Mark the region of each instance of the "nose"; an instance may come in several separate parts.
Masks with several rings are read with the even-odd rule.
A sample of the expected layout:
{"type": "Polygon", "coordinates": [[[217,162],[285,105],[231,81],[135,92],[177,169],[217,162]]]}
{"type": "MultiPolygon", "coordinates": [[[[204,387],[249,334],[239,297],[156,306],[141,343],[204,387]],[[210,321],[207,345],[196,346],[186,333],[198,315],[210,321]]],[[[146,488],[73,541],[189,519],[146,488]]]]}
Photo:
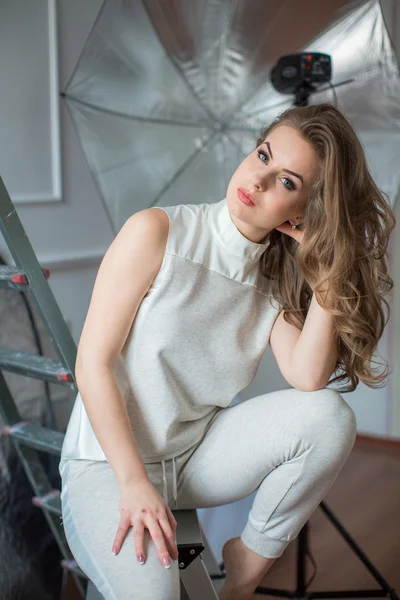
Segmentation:
{"type": "Polygon", "coordinates": [[[256,191],[261,192],[265,191],[267,187],[267,177],[266,173],[264,173],[256,172],[253,177],[252,183],[256,191]]]}

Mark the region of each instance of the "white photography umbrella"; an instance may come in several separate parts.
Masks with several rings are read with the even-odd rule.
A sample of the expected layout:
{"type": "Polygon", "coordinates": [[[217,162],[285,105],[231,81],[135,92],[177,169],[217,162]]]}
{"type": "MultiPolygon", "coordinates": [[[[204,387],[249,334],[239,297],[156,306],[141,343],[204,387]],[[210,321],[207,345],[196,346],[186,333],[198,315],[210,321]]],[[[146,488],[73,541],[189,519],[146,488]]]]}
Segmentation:
{"type": "Polygon", "coordinates": [[[114,232],[136,211],[155,205],[166,206],[183,203],[215,202],[223,198],[231,175],[244,157],[254,149],[258,133],[281,112],[293,104],[294,96],[279,93],[271,84],[271,72],[280,57],[304,51],[325,53],[331,56],[333,91],[327,84],[310,97],[309,103],[334,102],[344,112],[372,152],[380,145],[373,162],[376,174],[382,172],[382,187],[394,197],[399,186],[399,170],[394,168],[382,148],[388,135],[391,151],[400,149],[400,91],[398,65],[377,0],[283,1],[245,0],[107,0],[102,6],[64,95],[91,172],[99,190],[114,232]]]}

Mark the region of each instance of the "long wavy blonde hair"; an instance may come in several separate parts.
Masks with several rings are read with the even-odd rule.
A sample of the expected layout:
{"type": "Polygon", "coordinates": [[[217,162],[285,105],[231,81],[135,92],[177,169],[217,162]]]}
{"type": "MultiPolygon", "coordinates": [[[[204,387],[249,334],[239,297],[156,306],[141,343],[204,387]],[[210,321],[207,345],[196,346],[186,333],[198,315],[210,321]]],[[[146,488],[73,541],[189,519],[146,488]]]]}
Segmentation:
{"type": "Polygon", "coordinates": [[[304,236],[301,245],[293,238],[275,229],[270,232],[270,246],[260,259],[260,272],[269,281],[270,291],[285,311],[284,320],[302,330],[314,291],[318,303],[332,315],[337,338],[339,358],[336,367],[337,376],[328,383],[349,379],[350,384],[338,391],[349,392],[356,388],[360,380],[369,387],[382,388],[389,373],[387,363],[383,374],[374,374],[371,368],[371,359],[390,316],[390,306],[383,296],[392,290],[394,284],[389,274],[388,246],[390,234],[397,223],[386,194],[378,189],[369,171],[362,146],[350,123],[338,109],[328,103],[309,106],[292,108],[286,111],[261,132],[257,142],[258,147],[273,129],[281,125],[294,126],[305,140],[311,143],[320,158],[320,174],[305,205],[302,222],[304,236]],[[383,302],[388,310],[386,323],[383,302]]]}

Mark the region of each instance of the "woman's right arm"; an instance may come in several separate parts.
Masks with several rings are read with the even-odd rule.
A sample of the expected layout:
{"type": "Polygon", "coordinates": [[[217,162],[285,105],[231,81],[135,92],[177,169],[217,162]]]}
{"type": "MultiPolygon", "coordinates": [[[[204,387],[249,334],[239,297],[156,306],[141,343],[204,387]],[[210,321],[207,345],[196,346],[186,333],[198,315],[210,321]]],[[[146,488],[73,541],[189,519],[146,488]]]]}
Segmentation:
{"type": "Polygon", "coordinates": [[[77,384],[91,425],[108,461],[113,469],[121,490],[121,519],[113,545],[114,553],[118,552],[130,526],[134,526],[134,539],[137,556],[144,554],[144,527],[148,528],[157,550],[161,562],[166,559],[178,557],[176,542],[176,522],[168,506],[150,481],[132,430],[123,396],[113,372],[115,362],[125,343],[140,304],[161,266],[165,251],[169,228],[169,216],[162,210],[145,209],[131,216],[125,223],[105,254],[97,275],[87,315],[79,342],[75,370],[77,384]]]}
{"type": "Polygon", "coordinates": [[[125,343],[140,304],[148,290],[162,263],[168,234],[168,216],[161,210],[146,209],[131,216],[122,227],[110,246],[100,265],[93,290],[88,311],[78,346],[75,370],[77,384],[92,427],[108,461],[112,467],[120,484],[148,477],[135,441],[122,394],[113,372],[114,363],[125,343]]]}

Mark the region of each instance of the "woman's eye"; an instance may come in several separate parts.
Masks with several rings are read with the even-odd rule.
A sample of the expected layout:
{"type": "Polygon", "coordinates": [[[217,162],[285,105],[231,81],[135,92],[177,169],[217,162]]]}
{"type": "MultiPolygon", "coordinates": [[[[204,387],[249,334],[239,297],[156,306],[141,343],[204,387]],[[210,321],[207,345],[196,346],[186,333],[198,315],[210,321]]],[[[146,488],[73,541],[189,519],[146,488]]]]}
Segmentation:
{"type": "Polygon", "coordinates": [[[292,181],[288,178],[283,178],[282,180],[288,181],[290,185],[290,187],[289,187],[284,184],[287,189],[292,190],[296,189],[295,188],[295,186],[292,181]]]}
{"type": "Polygon", "coordinates": [[[265,153],[262,151],[258,151],[257,153],[261,161],[267,163],[269,162],[269,156],[265,153]],[[265,160],[262,158],[260,157],[263,157],[267,160],[265,160]]]}

